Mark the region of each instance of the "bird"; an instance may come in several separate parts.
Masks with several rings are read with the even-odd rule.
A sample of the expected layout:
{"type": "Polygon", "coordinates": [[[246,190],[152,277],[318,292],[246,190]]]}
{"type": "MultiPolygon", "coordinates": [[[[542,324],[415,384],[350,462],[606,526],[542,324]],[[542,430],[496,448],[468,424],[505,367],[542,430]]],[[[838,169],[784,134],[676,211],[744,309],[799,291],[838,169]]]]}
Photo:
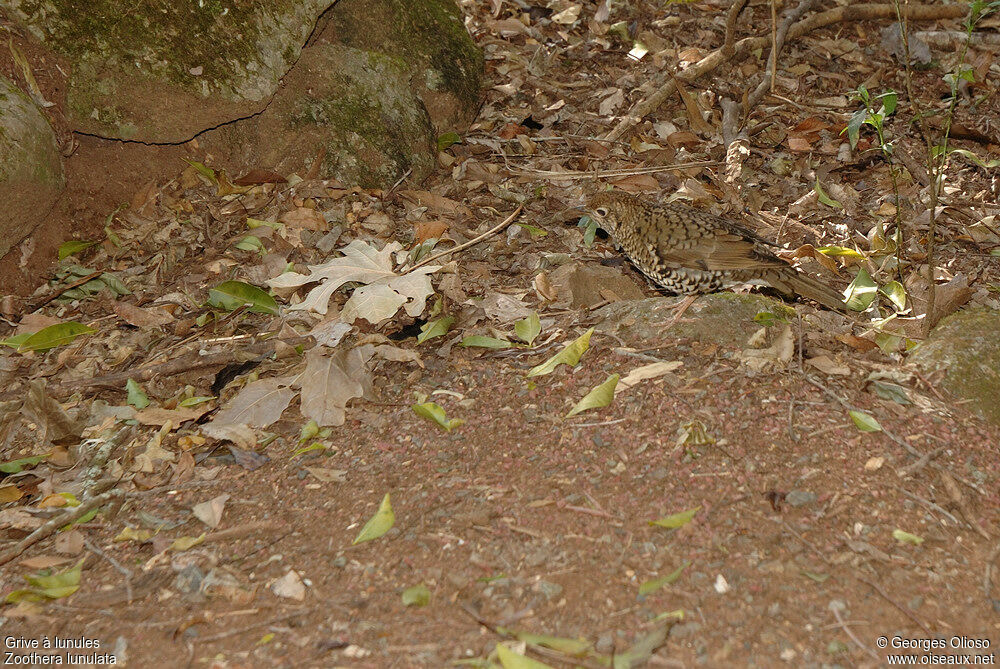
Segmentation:
{"type": "Polygon", "coordinates": [[[686,296],[675,321],[699,294],[710,293],[741,284],[767,285],[788,296],[799,296],[811,299],[830,309],[844,311],[846,307],[841,294],[774,255],[768,248],[777,246],[744,227],[726,219],[692,207],[676,203],[659,204],[619,191],[606,191],[591,195],[585,208],[600,227],[605,230],[633,265],[657,286],[669,292],[686,296]]]}

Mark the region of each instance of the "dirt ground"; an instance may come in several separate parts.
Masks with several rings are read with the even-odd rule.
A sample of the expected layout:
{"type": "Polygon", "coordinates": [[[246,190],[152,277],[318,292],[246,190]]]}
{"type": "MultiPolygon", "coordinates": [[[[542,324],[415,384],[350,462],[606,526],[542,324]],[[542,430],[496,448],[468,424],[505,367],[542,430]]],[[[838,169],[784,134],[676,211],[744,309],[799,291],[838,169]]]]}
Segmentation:
{"type": "MultiPolygon", "coordinates": [[[[54,493],[82,488],[95,454],[82,444],[54,435],[61,409],[92,426],[85,435],[113,442],[102,474],[120,494],[100,513],[25,549],[0,568],[0,593],[25,588],[24,576],[83,563],[79,589],[72,596],[10,603],[0,610],[0,629],[7,645],[57,637],[100,643],[87,651],[136,667],[496,667],[498,641],[551,667],[877,667],[894,651],[920,664],[995,664],[1000,635],[997,535],[1000,531],[1000,427],[985,422],[904,364],[904,355],[857,342],[873,336],[830,313],[799,302],[794,355],[780,370],[750,371],[739,357],[747,342],[721,345],[668,330],[649,340],[605,328],[604,299],[577,309],[547,298],[546,278],[567,261],[614,271],[645,297],[659,296],[601,236],[589,247],[572,209],[595,184],[581,172],[703,162],[709,165],[609,177],[618,187],[658,197],[680,189],[692,203],[735,217],[747,206],[748,224],[789,246],[858,243],[892,192],[887,164],[862,150],[838,159],[842,127],[856,107],[815,101],[846,95],[864,80],[872,92],[906,89],[902,71],[880,45],[881,22],[842,23],[787,45],[776,93],[750,116],[756,133],[739,185],[724,186],[720,137],[697,126],[676,94],[622,144],[594,142],[651,89],[664,58],[720,46],[727,6],[709,3],[617,8],[605,23],[663,40],[638,64],[625,56],[631,46],[589,22],[598,6],[583,2],[580,24],[552,20],[571,3],[522,10],[501,2],[467,4],[468,25],[485,51],[492,84],[478,123],[442,156],[442,166],[427,183],[374,192],[328,183],[266,184],[236,196],[193,173],[181,157],[212,163],[196,146],[149,147],[85,138],[67,162],[70,184],[57,218],[78,239],[100,239],[107,216],[116,239],[85,250],[73,262],[125,276],[132,294],[50,302],[40,314],[90,324],[99,331],[66,347],[26,356],[0,346],[1,463],[50,451],[50,460],[0,483],[20,495],[0,507],[5,550],[54,513],[38,507],[54,493]],[[372,359],[373,392],[348,404],[345,423],[305,439],[297,400],[246,449],[200,433],[211,414],[175,422],[117,418],[128,397],[123,384],[86,381],[192,355],[226,355],[261,379],[302,371],[296,339],[316,323],[301,312],[221,314],[205,305],[208,288],[232,277],[261,286],[275,260],[242,247],[247,217],[274,222],[292,210],[337,211],[340,240],[401,241],[409,249],[430,228],[457,242],[473,238],[506,217],[526,195],[525,215],[510,229],[456,256],[441,308],[458,319],[448,335],[416,344],[414,318],[396,317],[371,327],[361,320],[344,342],[386,345],[412,353],[372,359]],[[542,331],[535,346],[494,351],[458,346],[461,335],[511,335],[511,321],[483,314],[481,303],[500,295],[540,314],[542,331]],[[606,378],[655,362],[677,363],[670,372],[617,392],[611,405],[565,418],[572,405],[606,378]],[[580,365],[529,379],[526,372],[596,325],[580,365]],[[396,520],[384,537],[351,545],[388,492],[396,520]],[[909,402],[887,400],[865,381],[872,372],[897,373],[909,402]],[[414,413],[411,406],[429,399],[465,423],[448,431],[414,413]],[[167,302],[170,323],[151,327],[115,305],[121,301],[149,308],[167,302]],[[847,213],[824,207],[812,190],[820,174],[835,197],[858,196],[847,213]],[[241,355],[267,331],[291,343],[265,359],[241,355]],[[192,507],[223,496],[224,512],[215,528],[193,516],[192,507]],[[40,380],[49,398],[25,413],[26,379],[40,380]],[[860,431],[847,409],[877,417],[882,431],[860,431]],[[650,523],[691,509],[691,519],[673,530],[650,523]],[[404,590],[426,585],[427,605],[406,605],[404,590]],[[147,539],[120,541],[124,528],[153,531],[147,539]],[[837,364],[821,369],[807,361],[824,354],[837,364]],[[169,452],[148,464],[152,445],[169,452]],[[587,642],[567,653],[567,638],[587,642]]],[[[995,211],[995,174],[956,160],[946,176],[951,207],[973,215],[941,219],[940,263],[950,276],[965,274],[982,301],[1000,281],[999,260],[961,222],[995,211]]],[[[215,389],[222,364],[160,372],[142,382],[155,408],[181,412],[180,399],[220,396],[198,407],[214,410],[229,403],[247,377],[215,389]]],[[[764,56],[723,66],[690,91],[718,126],[717,96],[736,98],[763,73],[764,56]]],[[[259,234],[265,249],[283,263],[314,264],[330,258],[328,228],[290,236],[259,234]]],[[[0,277],[5,293],[26,293],[57,266],[41,262],[64,237],[50,229],[25,272],[9,257],[0,277]]],[[[944,64],[914,73],[922,105],[939,110],[944,64]]],[[[1000,121],[994,79],[973,114],[988,130],[1000,121]]],[[[769,6],[753,3],[738,38],[768,24],[769,6]]],[[[899,145],[920,155],[915,129],[898,118],[899,145]]],[[[995,160],[997,144],[968,140],[958,146],[995,160]]],[[[688,324],[704,317],[703,298],[683,317],[688,324]]],[[[926,191],[910,180],[902,193],[915,201],[926,191]]],[[[507,656],[502,667],[539,667],[507,656]]],[[[842,288],[851,278],[845,271],[828,279],[842,288]]],[[[61,291],[54,279],[40,294],[61,291]]]]}

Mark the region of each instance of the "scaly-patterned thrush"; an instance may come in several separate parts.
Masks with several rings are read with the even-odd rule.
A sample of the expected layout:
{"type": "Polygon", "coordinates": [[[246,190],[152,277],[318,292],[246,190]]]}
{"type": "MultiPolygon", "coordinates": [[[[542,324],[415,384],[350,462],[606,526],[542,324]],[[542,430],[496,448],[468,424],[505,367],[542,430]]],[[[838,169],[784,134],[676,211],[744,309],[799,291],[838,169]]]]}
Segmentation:
{"type": "Polygon", "coordinates": [[[622,192],[600,192],[589,199],[587,208],[592,216],[636,267],[654,283],[667,291],[689,296],[716,291],[740,284],[765,284],[789,296],[797,295],[814,300],[829,308],[842,310],[846,307],[838,292],[780,259],[767,249],[768,242],[749,230],[728,220],[694,208],[678,204],[656,204],[622,192]]]}

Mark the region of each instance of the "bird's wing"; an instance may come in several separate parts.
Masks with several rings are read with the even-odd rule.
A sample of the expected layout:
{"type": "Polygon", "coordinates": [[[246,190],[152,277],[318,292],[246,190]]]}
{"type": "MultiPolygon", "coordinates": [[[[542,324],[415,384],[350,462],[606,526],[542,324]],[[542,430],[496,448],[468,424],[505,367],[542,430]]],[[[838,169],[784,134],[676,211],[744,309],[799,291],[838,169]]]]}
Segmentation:
{"type": "Polygon", "coordinates": [[[665,212],[673,224],[658,230],[657,252],[664,265],[705,270],[725,270],[776,267],[788,267],[787,263],[772,255],[760,245],[761,240],[757,235],[710,214],[683,209],[665,212]]]}

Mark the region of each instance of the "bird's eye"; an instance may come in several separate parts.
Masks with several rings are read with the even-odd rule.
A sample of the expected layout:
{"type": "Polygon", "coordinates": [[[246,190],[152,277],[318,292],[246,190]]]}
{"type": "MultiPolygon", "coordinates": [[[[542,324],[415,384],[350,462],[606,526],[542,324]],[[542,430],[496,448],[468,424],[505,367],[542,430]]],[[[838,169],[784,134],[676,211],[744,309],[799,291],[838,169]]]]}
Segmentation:
{"type": "Polygon", "coordinates": [[[608,215],[609,211],[607,208],[603,207],[599,207],[594,210],[597,215],[601,217],[605,217],[608,215]]]}

